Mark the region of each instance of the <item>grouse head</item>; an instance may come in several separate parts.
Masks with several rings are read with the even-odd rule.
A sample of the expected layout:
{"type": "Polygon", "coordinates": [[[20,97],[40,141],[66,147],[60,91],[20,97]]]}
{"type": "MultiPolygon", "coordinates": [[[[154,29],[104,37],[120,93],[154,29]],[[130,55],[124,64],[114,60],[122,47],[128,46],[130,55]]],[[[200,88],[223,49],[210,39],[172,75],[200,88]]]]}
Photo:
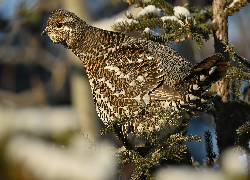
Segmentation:
{"type": "Polygon", "coordinates": [[[46,27],[42,33],[42,35],[48,35],[54,44],[55,43],[59,43],[63,44],[66,48],[71,49],[75,46],[77,45],[77,36],[79,36],[84,33],[84,28],[86,23],[74,14],[74,13],[66,11],[67,10],[57,9],[59,10],[54,10],[51,14],[47,22],[47,26],[46,27]]]}

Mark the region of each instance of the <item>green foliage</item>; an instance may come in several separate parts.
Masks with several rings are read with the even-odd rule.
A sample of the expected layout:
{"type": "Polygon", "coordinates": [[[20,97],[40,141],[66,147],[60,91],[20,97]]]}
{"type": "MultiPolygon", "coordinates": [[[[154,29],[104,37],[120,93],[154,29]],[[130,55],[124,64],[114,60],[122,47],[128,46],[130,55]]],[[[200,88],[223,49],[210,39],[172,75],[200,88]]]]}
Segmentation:
{"type": "MultiPolygon", "coordinates": [[[[249,154],[250,152],[249,144],[250,138],[250,132],[249,134],[250,128],[250,123],[249,118],[247,122],[246,122],[242,125],[236,130],[238,136],[237,141],[238,148],[243,149],[243,148],[248,151],[249,154]]],[[[247,117],[250,118],[250,116],[247,117]]]]}
{"type": "Polygon", "coordinates": [[[206,165],[209,166],[213,167],[214,163],[214,159],[216,156],[216,155],[213,150],[213,145],[211,132],[208,130],[204,132],[204,139],[205,143],[206,153],[207,158],[206,165]]]}
{"type": "Polygon", "coordinates": [[[121,169],[126,165],[132,163],[137,167],[133,172],[131,179],[140,179],[145,176],[148,179],[152,179],[153,176],[156,169],[160,167],[164,167],[171,164],[191,164],[191,157],[188,151],[187,146],[182,143],[183,141],[194,142],[200,142],[202,137],[194,136],[185,136],[181,133],[169,134],[165,132],[166,130],[158,132],[154,132],[151,130],[152,124],[147,124],[155,117],[163,119],[167,123],[175,119],[182,118],[177,116],[177,112],[171,109],[167,110],[159,109],[155,110],[149,107],[140,107],[140,112],[138,115],[131,117],[124,116],[118,117],[113,121],[108,124],[105,129],[102,130],[102,135],[103,135],[109,132],[113,132],[124,147],[120,148],[116,155],[119,159],[118,165],[119,169],[118,173],[121,173],[121,169]],[[124,131],[126,125],[130,125],[131,127],[139,122],[143,122],[144,132],[141,133],[135,130],[133,135],[137,139],[129,139],[126,131],[124,131]]]}
{"type": "Polygon", "coordinates": [[[140,0],[125,0],[123,1],[130,3],[128,4],[133,4],[137,6],[138,7],[143,7],[143,8],[149,5],[156,5],[154,6],[161,8],[167,15],[171,15],[175,14],[173,12],[173,8],[170,4],[163,0],[152,0],[148,1],[140,0]]]}
{"type": "MultiPolygon", "coordinates": [[[[176,164],[180,164],[187,160],[188,159],[183,159],[183,157],[187,158],[184,153],[187,153],[187,146],[182,144],[183,141],[189,141],[200,142],[202,138],[195,136],[188,136],[186,137],[181,134],[173,134],[169,139],[168,138],[164,144],[160,147],[154,147],[154,148],[148,147],[139,147],[134,150],[128,150],[124,148],[123,149],[119,151],[117,156],[121,158],[120,159],[118,167],[122,168],[124,166],[128,164],[133,163],[136,167],[136,168],[133,172],[131,179],[141,179],[142,176],[146,175],[147,179],[151,179],[153,177],[155,170],[159,168],[160,167],[165,167],[165,166],[173,163],[176,164]],[[149,151],[145,154],[147,155],[141,153],[141,151],[149,151]],[[150,152],[149,150],[151,148],[150,152]]],[[[191,158],[189,155],[188,160],[190,163],[188,164],[191,164],[191,158]]],[[[120,170],[117,172],[121,172],[121,168],[120,170]]]]}
{"type": "Polygon", "coordinates": [[[101,130],[101,135],[104,135],[108,133],[109,132],[113,132],[114,134],[117,138],[126,148],[127,149],[128,149],[132,150],[133,148],[130,143],[128,139],[123,133],[122,128],[125,124],[125,123],[129,122],[130,118],[125,116],[120,117],[122,118],[118,118],[113,121],[108,122],[109,124],[105,127],[106,128],[101,130]]]}
{"type": "Polygon", "coordinates": [[[247,121],[246,123],[241,126],[236,130],[237,132],[237,134],[242,135],[245,133],[249,133],[250,129],[250,121],[247,121]]]}
{"type": "Polygon", "coordinates": [[[145,7],[149,5],[154,5],[162,10],[162,15],[151,13],[145,14],[135,18],[132,14],[127,15],[128,19],[134,19],[139,23],[129,23],[125,21],[123,22],[114,24],[112,27],[115,31],[123,32],[127,33],[135,30],[141,32],[143,36],[147,39],[155,41],[161,43],[165,44],[170,44],[176,42],[183,41],[188,38],[192,38],[197,44],[200,49],[203,45],[202,40],[209,41],[209,35],[211,35],[217,26],[208,20],[212,20],[212,7],[210,6],[203,9],[198,9],[200,8],[189,6],[187,3],[184,7],[195,15],[187,17],[182,15],[178,17],[179,21],[170,19],[162,21],[161,16],[168,16],[170,17],[174,15],[174,8],[163,0],[153,0],[149,1],[137,0],[125,0],[130,4],[134,4],[138,7],[145,7]],[[155,28],[160,31],[160,35],[159,36],[143,31],[146,27],[155,28]]]}
{"type": "Polygon", "coordinates": [[[249,120],[250,115],[249,106],[248,102],[247,102],[240,100],[234,101],[222,102],[220,97],[215,97],[213,100],[214,106],[214,110],[210,111],[214,117],[214,119],[216,126],[217,140],[217,144],[219,148],[219,153],[220,153],[228,147],[230,146],[234,146],[236,141],[236,140],[240,142],[240,140],[238,136],[237,135],[237,131],[238,127],[242,125],[244,123],[249,120]]]}
{"type": "Polygon", "coordinates": [[[233,3],[233,1],[228,2],[230,3],[228,7],[225,9],[225,13],[227,16],[231,16],[233,13],[237,12],[242,8],[247,5],[248,1],[249,0],[240,0],[235,3],[233,3]]]}
{"type": "MultiPolygon", "coordinates": [[[[229,52],[229,53],[231,60],[228,64],[227,76],[224,79],[228,81],[230,86],[230,90],[233,92],[232,95],[232,100],[240,100],[240,96],[241,94],[240,90],[242,87],[242,83],[245,82],[250,81],[250,65],[249,61],[242,57],[237,54],[233,49],[234,48],[232,45],[228,45],[224,44],[226,45],[226,50],[224,51],[229,52]]],[[[245,102],[248,103],[249,105],[249,102],[245,102]]]]}
{"type": "Polygon", "coordinates": [[[229,64],[229,69],[228,67],[227,75],[226,79],[233,79],[242,81],[245,80],[245,81],[250,80],[249,72],[243,71],[245,70],[241,67],[237,67],[231,64],[229,64]]]}

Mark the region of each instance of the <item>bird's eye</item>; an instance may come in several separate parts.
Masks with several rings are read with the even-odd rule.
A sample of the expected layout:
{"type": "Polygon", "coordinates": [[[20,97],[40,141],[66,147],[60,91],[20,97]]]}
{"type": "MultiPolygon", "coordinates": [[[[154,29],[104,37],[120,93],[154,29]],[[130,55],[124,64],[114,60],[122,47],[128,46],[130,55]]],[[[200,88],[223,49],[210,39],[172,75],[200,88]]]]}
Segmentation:
{"type": "Polygon", "coordinates": [[[61,28],[63,25],[63,23],[58,23],[56,24],[57,28],[61,28]]]}

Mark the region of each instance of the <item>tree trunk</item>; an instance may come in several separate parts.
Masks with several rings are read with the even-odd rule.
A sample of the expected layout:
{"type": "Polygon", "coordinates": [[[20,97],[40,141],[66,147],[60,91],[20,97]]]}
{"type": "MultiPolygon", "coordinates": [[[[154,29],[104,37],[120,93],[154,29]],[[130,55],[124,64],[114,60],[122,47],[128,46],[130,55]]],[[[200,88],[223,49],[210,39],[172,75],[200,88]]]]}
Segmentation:
{"type": "MultiPolygon", "coordinates": [[[[224,12],[227,2],[226,0],[214,0],[213,3],[213,18],[216,23],[218,27],[213,33],[214,39],[214,43],[215,53],[221,53],[225,57],[227,62],[229,61],[229,53],[225,51],[225,44],[228,44],[228,19],[224,12]]],[[[225,104],[229,99],[229,92],[228,81],[224,80],[220,80],[215,83],[215,87],[214,91],[223,99],[221,99],[225,104]]],[[[223,142],[220,141],[224,139],[222,132],[224,129],[224,123],[228,123],[220,119],[215,119],[217,139],[217,144],[219,152],[220,155],[226,147],[223,146],[223,142]]],[[[219,108],[215,110],[220,112],[220,108],[219,108]]],[[[222,106],[222,103],[218,103],[221,104],[222,106]]]]}
{"type": "MultiPolygon", "coordinates": [[[[221,53],[225,57],[227,62],[229,61],[229,53],[227,52],[225,52],[225,44],[228,44],[228,18],[225,14],[224,11],[227,4],[227,1],[225,0],[214,0],[213,5],[213,18],[216,23],[217,23],[218,27],[216,31],[215,30],[213,34],[214,36],[214,41],[215,53],[221,53]]],[[[226,103],[229,99],[228,86],[228,82],[227,82],[223,80],[221,81],[216,82],[216,90],[219,96],[220,95],[222,97],[222,101],[226,103]]]]}

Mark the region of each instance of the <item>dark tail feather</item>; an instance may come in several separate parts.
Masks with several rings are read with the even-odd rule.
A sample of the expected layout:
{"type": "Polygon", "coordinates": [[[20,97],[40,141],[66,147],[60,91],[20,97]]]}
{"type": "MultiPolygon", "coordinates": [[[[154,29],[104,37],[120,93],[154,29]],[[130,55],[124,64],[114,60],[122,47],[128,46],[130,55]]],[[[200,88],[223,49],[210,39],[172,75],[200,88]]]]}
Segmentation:
{"type": "Polygon", "coordinates": [[[175,89],[176,90],[180,93],[184,102],[181,106],[185,108],[190,112],[196,112],[200,111],[203,112],[208,109],[209,109],[210,105],[210,96],[206,91],[212,84],[212,83],[217,81],[226,75],[227,69],[227,64],[225,59],[223,55],[221,54],[216,54],[212,56],[205,59],[201,62],[194,65],[192,69],[190,70],[190,74],[183,79],[180,83],[176,84],[175,89]]]}
{"type": "Polygon", "coordinates": [[[217,53],[212,56],[205,59],[199,63],[195,64],[191,70],[189,75],[184,78],[184,82],[190,82],[187,84],[193,85],[189,90],[190,93],[194,92],[194,94],[204,91],[211,86],[212,83],[217,81],[224,77],[226,75],[227,69],[227,64],[225,59],[223,55],[219,53],[217,53]]]}

